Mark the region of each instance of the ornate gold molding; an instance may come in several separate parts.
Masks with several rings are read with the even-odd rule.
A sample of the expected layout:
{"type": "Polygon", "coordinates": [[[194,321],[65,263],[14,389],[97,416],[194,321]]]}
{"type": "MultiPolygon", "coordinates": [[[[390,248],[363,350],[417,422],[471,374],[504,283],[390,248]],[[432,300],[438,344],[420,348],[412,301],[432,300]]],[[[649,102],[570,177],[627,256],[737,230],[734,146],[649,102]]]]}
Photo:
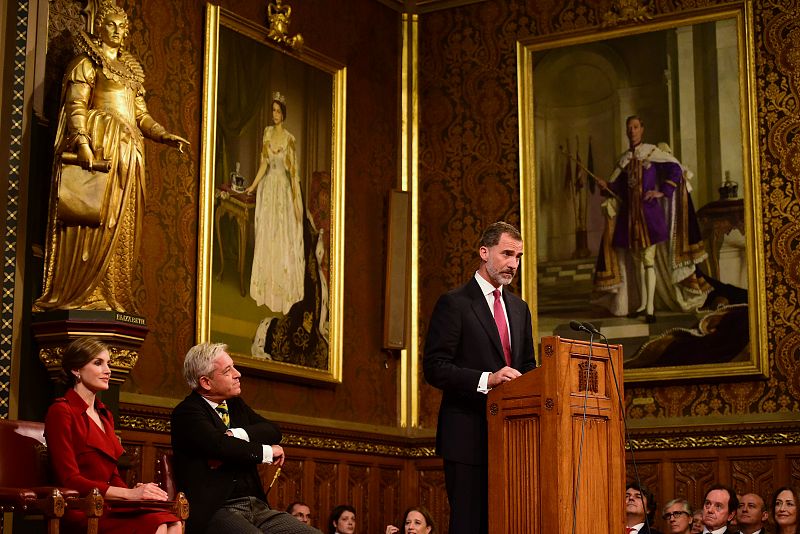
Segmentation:
{"type": "Polygon", "coordinates": [[[618,25],[644,22],[653,18],[649,6],[641,5],[639,0],[614,0],[611,9],[603,15],[603,27],[617,26],[618,25]]]}
{"type": "Polygon", "coordinates": [[[120,414],[117,422],[119,427],[130,430],[141,430],[165,433],[170,433],[170,420],[164,418],[140,415],[134,415],[120,414]]]}
{"type": "Polygon", "coordinates": [[[664,437],[650,437],[634,438],[630,440],[627,446],[627,450],[665,450],[699,448],[721,448],[767,446],[793,446],[800,445],[800,432],[764,432],[758,433],[731,435],[674,436],[664,437]]]}
{"type": "Polygon", "coordinates": [[[299,50],[304,46],[304,40],[301,34],[297,34],[291,37],[287,34],[291,18],[291,6],[283,3],[283,0],[275,0],[268,4],[268,25],[269,29],[267,35],[268,38],[282,45],[299,50]]]}

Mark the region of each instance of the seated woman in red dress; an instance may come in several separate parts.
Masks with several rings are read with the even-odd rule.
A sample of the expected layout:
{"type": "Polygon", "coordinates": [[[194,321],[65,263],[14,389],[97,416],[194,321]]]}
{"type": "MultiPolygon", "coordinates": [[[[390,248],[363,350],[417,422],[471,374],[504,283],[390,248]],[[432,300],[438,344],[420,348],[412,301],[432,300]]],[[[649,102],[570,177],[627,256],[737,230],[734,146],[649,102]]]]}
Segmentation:
{"type": "MultiPolygon", "coordinates": [[[[139,484],[129,489],[118,472],[117,461],[124,451],[115,433],[112,415],[96,397],[97,392],[109,389],[109,352],[106,345],[94,338],[81,338],[74,341],[65,349],[62,360],[64,379],[69,387],[64,396],[55,400],[48,411],[45,424],[45,434],[53,471],[58,484],[76,490],[83,496],[96,487],[106,499],[167,500],[166,492],[153,483],[139,484]]],[[[169,512],[161,510],[119,510],[106,508],[100,520],[100,533],[117,533],[180,534],[182,526],[179,518],[169,512]]],[[[82,512],[71,510],[65,516],[62,524],[65,532],[86,532],[87,519],[82,512]]]]}

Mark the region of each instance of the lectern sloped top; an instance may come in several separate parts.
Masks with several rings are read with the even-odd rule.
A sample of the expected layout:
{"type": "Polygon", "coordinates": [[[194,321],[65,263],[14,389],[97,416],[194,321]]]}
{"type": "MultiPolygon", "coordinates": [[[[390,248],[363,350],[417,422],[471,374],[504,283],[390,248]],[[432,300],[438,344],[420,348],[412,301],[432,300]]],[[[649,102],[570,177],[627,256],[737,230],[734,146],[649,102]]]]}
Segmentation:
{"type": "Polygon", "coordinates": [[[621,531],[624,524],[624,433],[622,403],[622,346],[553,337],[542,337],[539,353],[540,367],[491,391],[486,402],[489,436],[489,534],[560,534],[621,531]]]}

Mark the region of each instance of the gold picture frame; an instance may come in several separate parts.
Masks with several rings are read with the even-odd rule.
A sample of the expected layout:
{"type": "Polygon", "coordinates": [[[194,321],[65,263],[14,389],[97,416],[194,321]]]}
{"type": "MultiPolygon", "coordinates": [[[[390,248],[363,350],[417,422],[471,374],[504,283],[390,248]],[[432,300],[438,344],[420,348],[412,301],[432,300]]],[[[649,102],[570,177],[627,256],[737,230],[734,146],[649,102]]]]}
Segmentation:
{"type": "MultiPolygon", "coordinates": [[[[614,343],[622,343],[626,350],[624,376],[627,383],[732,376],[769,376],[756,112],[752,5],[746,1],[682,14],[655,18],[642,10],[635,22],[610,19],[603,30],[591,33],[583,30],[522,40],[517,44],[520,122],[521,224],[526,246],[526,267],[522,282],[524,296],[534,309],[534,333],[584,338],[588,333],[571,331],[570,321],[590,322],[614,343]],[[674,152],[682,167],[694,204],[707,258],[695,263],[714,285],[713,296],[728,304],[712,312],[697,309],[659,312],[659,289],[656,293],[656,322],[651,324],[639,317],[616,316],[597,303],[604,303],[595,283],[604,230],[609,211],[603,211],[600,187],[590,173],[607,180],[628,146],[625,121],[630,115],[639,115],[645,126],[644,141],[674,152]],[[735,316],[746,336],[728,348],[705,349],[735,316]],[[723,277],[731,278],[738,265],[740,277],[728,286],[719,285],[723,277]],[[738,249],[739,257],[723,258],[720,253],[738,249]]],[[[638,294],[613,310],[618,313],[637,301],[638,294]]],[[[669,254],[669,239],[662,248],[669,254]]],[[[658,287],[673,287],[659,280],[658,287]]],[[[668,293],[661,303],[667,309],[668,293]]]]}
{"type": "Polygon", "coordinates": [[[308,48],[295,49],[269,40],[267,29],[212,4],[207,4],[198,254],[197,318],[196,338],[200,341],[226,342],[236,365],[251,372],[270,374],[301,381],[340,383],[342,375],[342,298],[344,234],[346,67],[308,48]],[[250,193],[247,189],[257,176],[262,177],[250,193]]]}

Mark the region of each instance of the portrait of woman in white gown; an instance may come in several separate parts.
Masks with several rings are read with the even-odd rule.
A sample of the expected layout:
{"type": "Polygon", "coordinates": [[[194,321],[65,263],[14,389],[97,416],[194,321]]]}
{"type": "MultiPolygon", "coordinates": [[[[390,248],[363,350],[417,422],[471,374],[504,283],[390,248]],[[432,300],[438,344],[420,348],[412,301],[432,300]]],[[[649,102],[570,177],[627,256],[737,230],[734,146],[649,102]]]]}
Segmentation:
{"type": "Polygon", "coordinates": [[[255,239],[249,294],[259,306],[267,306],[272,312],[287,314],[292,305],[303,298],[305,263],[303,237],[303,217],[304,209],[297,165],[296,138],[283,127],[286,116],[286,97],[278,92],[274,92],[272,102],[272,124],[264,129],[259,166],[252,184],[247,188],[246,193],[256,192],[256,204],[254,217],[255,239]]]}

